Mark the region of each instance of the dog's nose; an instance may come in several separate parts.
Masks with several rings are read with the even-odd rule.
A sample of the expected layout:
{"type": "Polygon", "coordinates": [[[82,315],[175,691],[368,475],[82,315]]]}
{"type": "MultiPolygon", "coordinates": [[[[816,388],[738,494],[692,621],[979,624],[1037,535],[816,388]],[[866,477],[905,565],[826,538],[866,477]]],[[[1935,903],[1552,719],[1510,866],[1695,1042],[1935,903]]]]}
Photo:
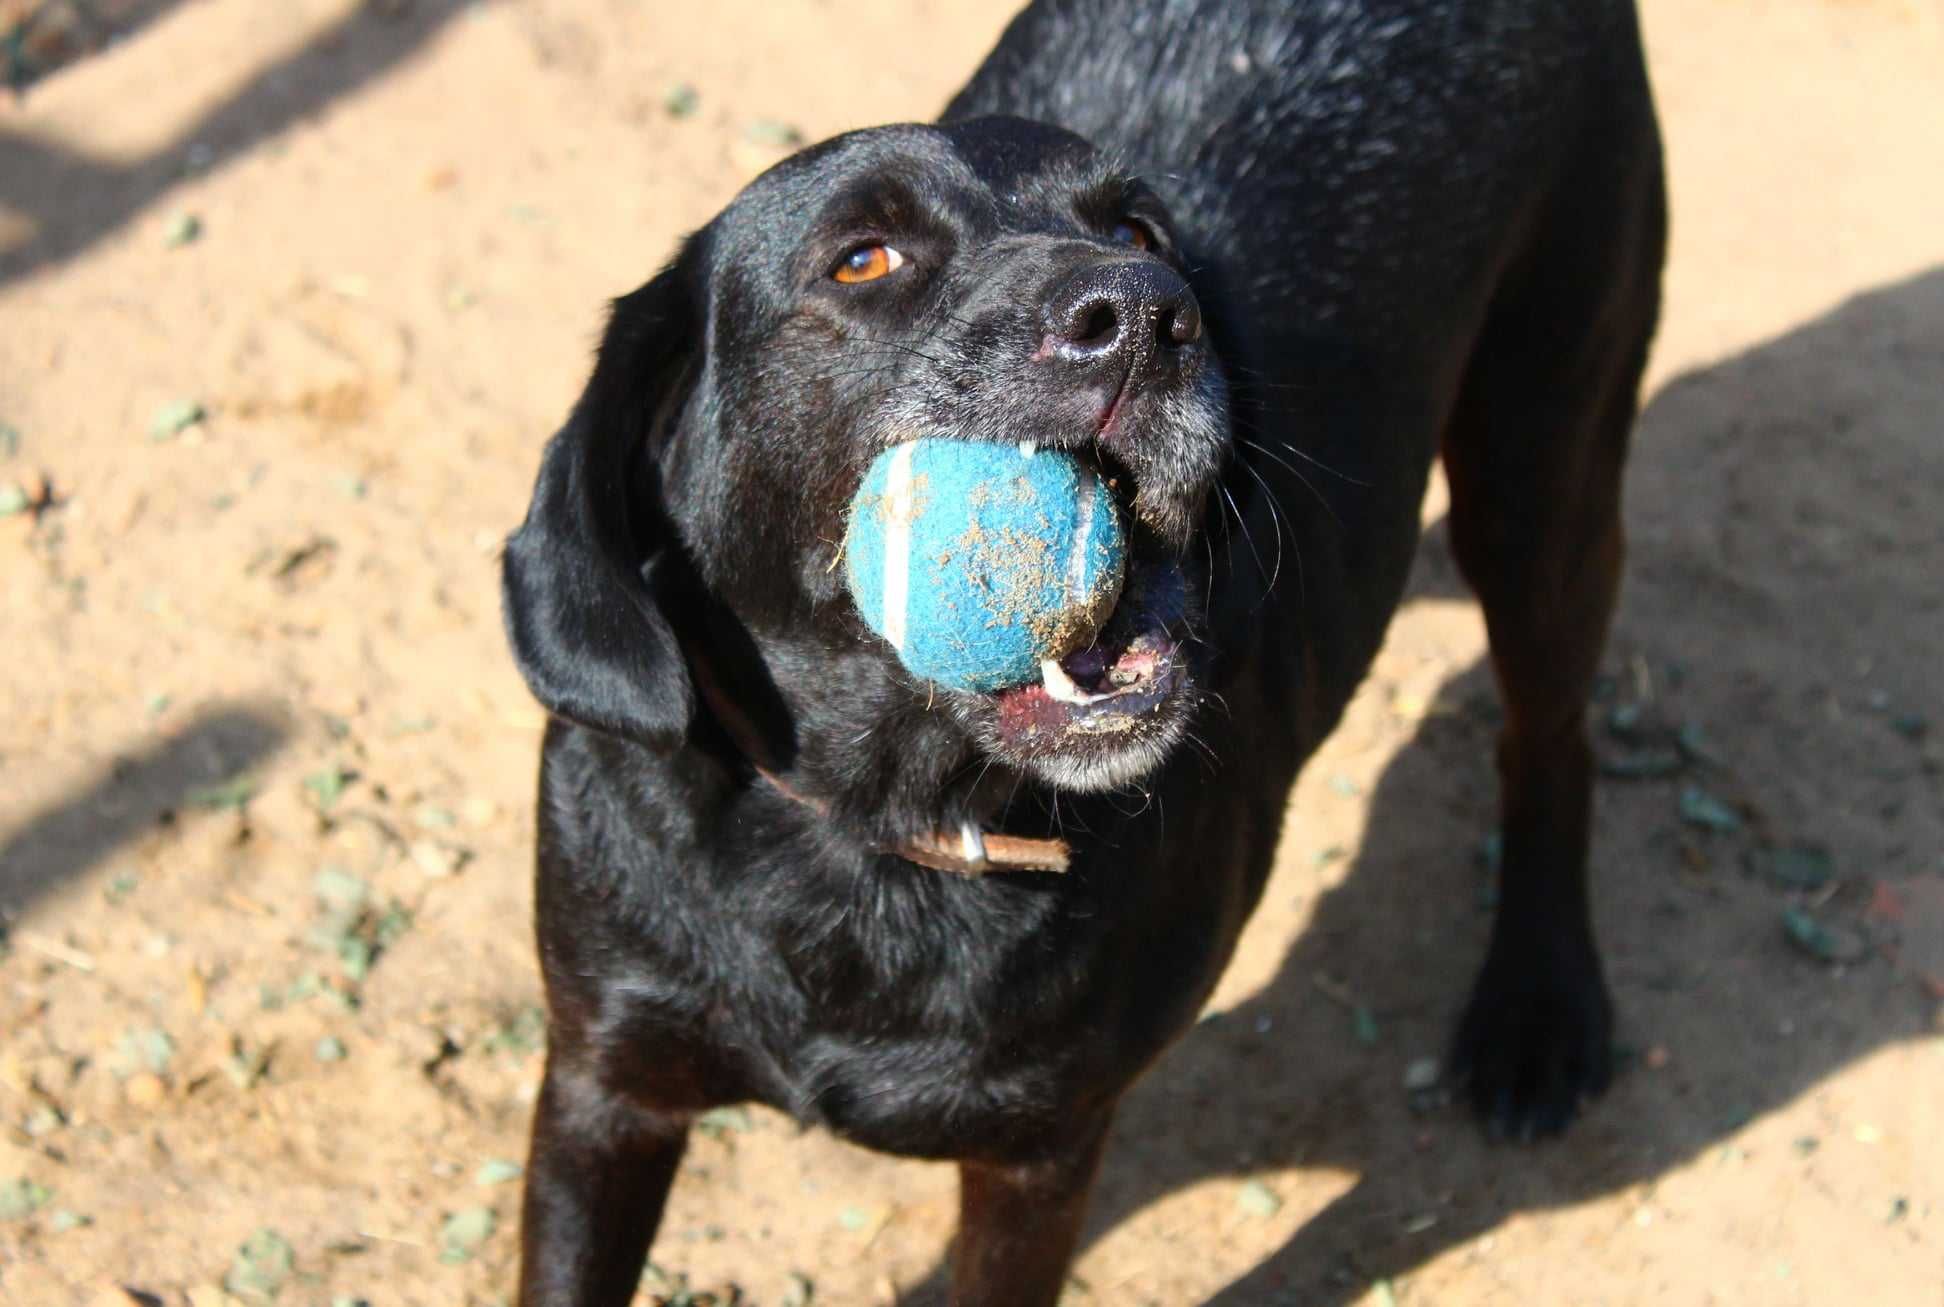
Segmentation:
{"type": "Polygon", "coordinates": [[[1141,381],[1179,366],[1183,352],[1196,345],[1202,334],[1201,310],[1187,283],[1172,269],[1153,259],[1124,259],[1088,265],[1074,271],[1056,286],[1045,307],[1043,352],[1092,369],[1121,372],[1131,381],[1141,381]]]}

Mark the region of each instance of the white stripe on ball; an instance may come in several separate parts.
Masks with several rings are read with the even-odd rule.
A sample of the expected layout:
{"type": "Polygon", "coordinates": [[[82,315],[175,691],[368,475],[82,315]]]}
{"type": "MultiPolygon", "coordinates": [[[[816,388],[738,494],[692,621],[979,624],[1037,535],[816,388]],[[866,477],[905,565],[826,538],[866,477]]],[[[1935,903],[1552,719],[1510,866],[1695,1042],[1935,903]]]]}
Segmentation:
{"type": "Polygon", "coordinates": [[[1090,484],[1086,473],[1082,470],[1079,475],[1077,524],[1066,567],[1067,604],[1071,605],[1087,594],[1088,565],[1095,507],[1094,487],[1090,484]]]}

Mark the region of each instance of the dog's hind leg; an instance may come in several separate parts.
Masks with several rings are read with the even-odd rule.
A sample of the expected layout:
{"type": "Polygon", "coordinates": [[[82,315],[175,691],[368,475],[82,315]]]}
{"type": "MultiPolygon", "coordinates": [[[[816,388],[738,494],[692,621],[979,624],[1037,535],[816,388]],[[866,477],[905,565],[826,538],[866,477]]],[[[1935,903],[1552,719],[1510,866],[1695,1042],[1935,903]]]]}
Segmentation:
{"type": "Polygon", "coordinates": [[[1525,1139],[1564,1129],[1582,1099],[1604,1090],[1610,1077],[1611,1008],[1595,943],[1586,881],[1593,764],[1583,717],[1618,591],[1622,558],[1621,475],[1645,357],[1656,318],[1665,221],[1657,146],[1648,120],[1623,149],[1587,152],[1584,177],[1550,208],[1539,236],[1501,289],[1471,358],[1442,447],[1451,490],[1450,536],[1458,564],[1482,602],[1506,718],[1498,750],[1503,848],[1500,896],[1488,956],[1457,1032],[1452,1062],[1491,1131],[1525,1139]]]}
{"type": "Polygon", "coordinates": [[[688,1136],[686,1117],[653,1112],[617,1098],[550,1054],[534,1120],[522,1216],[521,1307],[623,1307],[632,1300],[688,1136]]]}

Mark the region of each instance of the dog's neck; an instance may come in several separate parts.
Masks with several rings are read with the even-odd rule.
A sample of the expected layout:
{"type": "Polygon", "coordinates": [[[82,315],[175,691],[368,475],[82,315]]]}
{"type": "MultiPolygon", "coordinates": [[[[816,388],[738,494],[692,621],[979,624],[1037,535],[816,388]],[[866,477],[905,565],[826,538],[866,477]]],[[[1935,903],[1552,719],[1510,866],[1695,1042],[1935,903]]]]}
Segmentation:
{"type": "MultiPolygon", "coordinates": [[[[968,819],[951,831],[941,829],[892,845],[875,845],[875,850],[930,869],[973,877],[993,872],[1063,873],[1068,870],[1071,849],[1062,838],[1033,838],[986,832],[968,819]]],[[[726,689],[706,655],[685,641],[684,650],[695,684],[706,707],[732,745],[760,779],[774,791],[824,820],[830,819],[830,804],[794,789],[776,770],[757,725],[726,689]]]]}

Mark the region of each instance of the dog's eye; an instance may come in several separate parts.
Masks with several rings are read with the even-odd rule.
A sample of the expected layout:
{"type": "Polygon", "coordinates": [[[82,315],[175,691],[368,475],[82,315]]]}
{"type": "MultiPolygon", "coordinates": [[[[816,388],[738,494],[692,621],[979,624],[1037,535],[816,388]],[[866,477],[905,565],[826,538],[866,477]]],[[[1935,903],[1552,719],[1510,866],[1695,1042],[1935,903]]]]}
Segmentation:
{"type": "Polygon", "coordinates": [[[895,249],[882,244],[861,247],[853,251],[842,259],[832,273],[833,278],[840,283],[851,284],[872,281],[888,275],[904,264],[904,257],[895,249]]]}
{"type": "Polygon", "coordinates": [[[1117,224],[1111,234],[1114,241],[1143,251],[1151,249],[1155,243],[1153,236],[1145,225],[1135,220],[1127,219],[1117,224]]]}

